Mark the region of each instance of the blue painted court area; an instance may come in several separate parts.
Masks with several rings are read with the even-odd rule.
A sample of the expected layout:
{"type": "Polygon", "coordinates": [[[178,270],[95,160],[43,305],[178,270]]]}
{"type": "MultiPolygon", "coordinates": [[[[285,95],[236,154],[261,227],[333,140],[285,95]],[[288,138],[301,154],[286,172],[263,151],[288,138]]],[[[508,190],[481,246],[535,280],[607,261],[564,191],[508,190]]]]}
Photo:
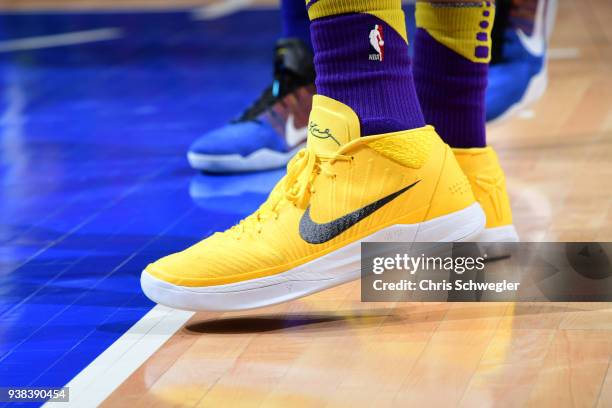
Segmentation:
{"type": "Polygon", "coordinates": [[[278,11],[245,11],[213,21],[195,21],[188,12],[133,14],[0,14],[0,289],[0,386],[63,386],[75,376],[153,307],[140,291],[139,274],[149,261],[184,248],[218,230],[227,228],[257,207],[282,172],[262,173],[244,178],[196,175],[188,166],[184,153],[197,135],[236,116],[264,88],[270,77],[273,44],[278,33],[278,11]],[[45,46],[17,40],[90,30],[111,32],[114,38],[60,46],[45,46]]]}
{"type": "Polygon", "coordinates": [[[279,31],[278,10],[244,11],[212,21],[196,21],[189,12],[163,13],[1,14],[0,22],[0,386],[64,386],[149,311],[154,305],[140,292],[139,275],[147,263],[184,248],[217,231],[225,229],[254,210],[263,201],[283,170],[244,176],[209,176],[195,174],[188,166],[184,153],[196,136],[237,116],[266,86],[271,76],[273,47],[279,31]]]}

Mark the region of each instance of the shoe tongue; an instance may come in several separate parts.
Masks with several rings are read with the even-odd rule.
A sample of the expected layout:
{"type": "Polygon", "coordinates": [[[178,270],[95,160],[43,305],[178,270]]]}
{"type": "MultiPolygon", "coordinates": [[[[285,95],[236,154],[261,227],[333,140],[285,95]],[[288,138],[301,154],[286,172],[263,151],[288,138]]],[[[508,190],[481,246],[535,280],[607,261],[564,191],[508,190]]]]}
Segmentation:
{"type": "Polygon", "coordinates": [[[360,122],[355,112],[348,106],[328,97],[320,95],[315,95],[313,99],[313,103],[308,126],[308,147],[318,153],[334,153],[342,146],[360,137],[360,122]]]}

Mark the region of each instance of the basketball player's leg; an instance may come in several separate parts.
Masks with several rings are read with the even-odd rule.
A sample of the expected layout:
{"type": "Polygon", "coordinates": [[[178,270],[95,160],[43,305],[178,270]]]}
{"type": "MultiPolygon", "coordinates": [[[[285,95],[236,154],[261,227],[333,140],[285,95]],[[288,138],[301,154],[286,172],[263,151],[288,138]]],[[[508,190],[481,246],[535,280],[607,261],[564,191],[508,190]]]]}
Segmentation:
{"type": "Polygon", "coordinates": [[[415,40],[414,71],[416,86],[426,120],[436,127],[441,136],[454,150],[458,160],[471,182],[475,195],[487,214],[487,229],[481,239],[488,241],[507,240],[517,240],[505,185],[505,178],[495,153],[486,143],[486,124],[485,99],[492,45],[491,33],[495,12],[495,5],[493,1],[435,0],[418,0],[416,7],[417,32],[415,40]]]}
{"type": "Polygon", "coordinates": [[[303,0],[280,0],[280,5],[282,33],[282,38],[295,38],[300,40],[310,48],[311,48],[310,30],[310,22],[306,8],[303,0]]]}
{"type": "Polygon", "coordinates": [[[404,15],[398,1],[341,1],[319,0],[308,3],[309,11],[312,20],[311,29],[317,76],[317,92],[343,103],[356,112],[360,120],[362,135],[369,135],[421,127],[425,124],[416,94],[410,66],[410,61],[404,15]]]}

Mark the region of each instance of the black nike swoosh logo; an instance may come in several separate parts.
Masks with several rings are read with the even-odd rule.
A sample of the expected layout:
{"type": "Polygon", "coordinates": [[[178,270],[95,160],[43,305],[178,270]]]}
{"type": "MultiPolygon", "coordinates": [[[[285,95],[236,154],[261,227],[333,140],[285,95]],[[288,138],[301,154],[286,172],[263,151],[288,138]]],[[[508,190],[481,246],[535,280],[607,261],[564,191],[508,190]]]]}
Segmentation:
{"type": "Polygon", "coordinates": [[[306,210],[301,219],[299,229],[300,235],[303,240],[311,244],[321,244],[329,241],[338,236],[359,222],[372,214],[382,207],[413,187],[420,182],[420,180],[394,193],[332,221],[323,224],[319,224],[313,221],[310,216],[310,205],[306,210]]]}

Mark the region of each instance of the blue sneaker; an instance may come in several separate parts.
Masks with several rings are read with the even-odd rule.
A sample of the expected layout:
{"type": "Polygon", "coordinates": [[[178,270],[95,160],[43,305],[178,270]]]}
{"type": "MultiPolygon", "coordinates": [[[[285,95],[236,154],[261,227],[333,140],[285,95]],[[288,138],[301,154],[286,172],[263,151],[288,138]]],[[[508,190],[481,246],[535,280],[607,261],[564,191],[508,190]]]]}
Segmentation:
{"type": "Polygon", "coordinates": [[[315,93],[315,75],[312,52],[298,39],[282,39],[277,44],[275,58],[274,83],[266,89],[256,102],[237,119],[222,127],[204,134],[193,143],[188,152],[188,161],[194,169],[218,173],[258,171],[284,167],[297,151],[305,145],[307,134],[307,125],[313,97],[315,93]]]}
{"type": "Polygon", "coordinates": [[[548,84],[547,65],[547,45],[556,13],[557,0],[539,0],[529,3],[533,6],[538,5],[531,12],[534,17],[533,21],[524,20],[525,10],[518,12],[511,10],[511,15],[508,27],[504,28],[503,41],[500,60],[492,62],[489,72],[489,83],[487,91],[487,121],[497,121],[514,115],[539,100],[544,94],[548,84]]]}

